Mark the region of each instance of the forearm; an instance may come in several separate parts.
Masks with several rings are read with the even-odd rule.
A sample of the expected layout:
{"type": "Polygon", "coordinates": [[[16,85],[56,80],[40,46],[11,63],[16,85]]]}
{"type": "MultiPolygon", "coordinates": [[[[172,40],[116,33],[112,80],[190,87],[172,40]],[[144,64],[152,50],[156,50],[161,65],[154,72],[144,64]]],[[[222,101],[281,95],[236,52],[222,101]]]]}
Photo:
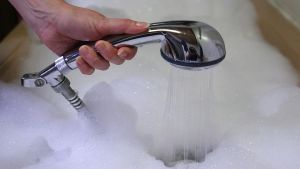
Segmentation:
{"type": "Polygon", "coordinates": [[[29,26],[34,29],[34,31],[38,33],[41,32],[44,27],[55,22],[55,18],[58,14],[58,8],[61,8],[68,5],[63,1],[65,0],[9,0],[9,1],[17,10],[29,26]]]}

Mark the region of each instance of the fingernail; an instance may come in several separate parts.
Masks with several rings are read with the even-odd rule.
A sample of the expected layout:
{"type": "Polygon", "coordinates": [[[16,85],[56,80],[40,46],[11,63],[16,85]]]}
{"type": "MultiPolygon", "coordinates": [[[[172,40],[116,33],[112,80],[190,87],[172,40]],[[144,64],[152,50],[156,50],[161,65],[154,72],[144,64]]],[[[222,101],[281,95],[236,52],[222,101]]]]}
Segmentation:
{"type": "Polygon", "coordinates": [[[82,55],[87,55],[88,53],[88,47],[86,46],[82,46],[80,50],[82,55]]]}
{"type": "Polygon", "coordinates": [[[117,55],[123,59],[125,59],[127,57],[127,53],[123,51],[118,51],[117,55]]]}
{"type": "Polygon", "coordinates": [[[140,27],[144,27],[145,28],[149,27],[149,23],[145,22],[136,22],[136,26],[140,27]]]}

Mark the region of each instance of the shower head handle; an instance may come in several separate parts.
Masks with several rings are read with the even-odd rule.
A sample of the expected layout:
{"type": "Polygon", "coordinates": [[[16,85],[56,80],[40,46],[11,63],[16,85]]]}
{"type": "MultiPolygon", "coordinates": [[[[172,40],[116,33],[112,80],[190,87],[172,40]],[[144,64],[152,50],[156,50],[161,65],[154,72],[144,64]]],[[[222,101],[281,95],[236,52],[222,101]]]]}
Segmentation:
{"type": "MultiPolygon", "coordinates": [[[[134,46],[138,47],[145,44],[152,43],[161,43],[161,47],[160,52],[162,57],[167,61],[173,65],[185,69],[200,69],[209,67],[222,61],[225,57],[225,44],[220,34],[212,27],[202,22],[190,21],[168,21],[166,22],[151,23],[147,31],[142,33],[131,35],[126,34],[120,35],[107,36],[103,40],[109,41],[113,45],[117,47],[124,46],[134,46]]],[[[88,45],[94,48],[95,42],[81,42],[78,46],[67,52],[62,56],[68,67],[73,70],[77,68],[75,61],[79,54],[78,48],[82,45],[88,45]]]]}

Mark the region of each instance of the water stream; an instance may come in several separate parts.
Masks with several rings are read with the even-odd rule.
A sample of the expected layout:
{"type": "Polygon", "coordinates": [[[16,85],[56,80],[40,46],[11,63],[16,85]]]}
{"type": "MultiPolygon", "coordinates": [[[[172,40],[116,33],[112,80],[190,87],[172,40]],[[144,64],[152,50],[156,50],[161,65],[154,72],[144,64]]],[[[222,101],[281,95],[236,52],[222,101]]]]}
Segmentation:
{"type": "Polygon", "coordinates": [[[174,166],[178,161],[191,162],[195,161],[198,162],[204,161],[206,154],[212,150],[212,143],[210,129],[212,124],[211,117],[213,112],[212,107],[212,99],[213,95],[212,86],[212,70],[193,71],[183,70],[173,67],[170,70],[169,82],[165,110],[158,118],[157,131],[154,137],[154,145],[152,150],[150,150],[153,155],[164,162],[166,166],[174,166]]]}

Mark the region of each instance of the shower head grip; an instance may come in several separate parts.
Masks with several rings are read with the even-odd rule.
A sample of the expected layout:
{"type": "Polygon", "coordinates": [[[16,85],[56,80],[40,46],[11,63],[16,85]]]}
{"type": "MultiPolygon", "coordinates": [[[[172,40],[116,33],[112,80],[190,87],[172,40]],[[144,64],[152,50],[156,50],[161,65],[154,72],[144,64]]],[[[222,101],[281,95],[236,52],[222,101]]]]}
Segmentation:
{"type": "MultiPolygon", "coordinates": [[[[147,31],[138,34],[130,35],[127,34],[108,36],[102,39],[109,42],[116,47],[125,46],[134,46],[138,47],[145,44],[152,43],[161,43],[160,53],[165,60],[175,66],[185,69],[198,69],[207,68],[217,64],[224,59],[226,54],[224,41],[219,33],[212,27],[202,22],[190,21],[170,21],[166,22],[151,23],[147,31]]],[[[78,68],[75,61],[79,54],[79,47],[82,45],[86,45],[90,46],[96,50],[94,46],[96,42],[82,42],[74,48],[63,54],[64,61],[71,70],[78,68]]]]}

